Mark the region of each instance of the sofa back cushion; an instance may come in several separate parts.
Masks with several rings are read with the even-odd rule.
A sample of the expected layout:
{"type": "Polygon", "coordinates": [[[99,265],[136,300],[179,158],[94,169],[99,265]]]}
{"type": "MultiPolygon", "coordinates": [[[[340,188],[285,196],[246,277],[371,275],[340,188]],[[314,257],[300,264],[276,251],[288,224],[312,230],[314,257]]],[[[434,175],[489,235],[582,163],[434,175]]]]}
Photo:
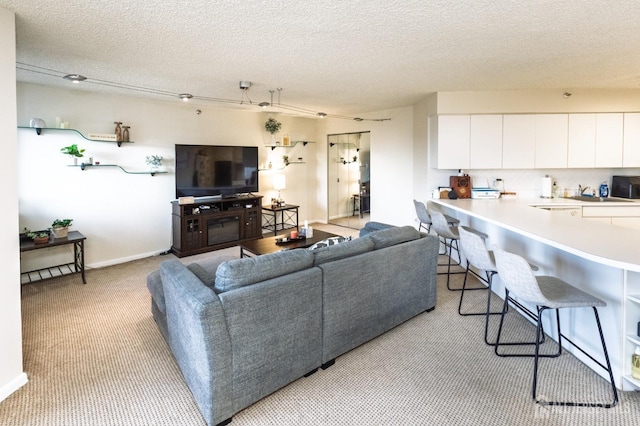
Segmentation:
{"type": "Polygon", "coordinates": [[[367,236],[373,240],[375,249],[376,250],[413,240],[419,239],[421,236],[420,232],[410,226],[404,226],[400,227],[395,227],[378,230],[370,233],[367,236]]]}
{"type": "Polygon", "coordinates": [[[215,286],[214,288],[216,292],[220,293],[291,273],[312,267],[313,265],[313,254],[307,250],[287,250],[260,256],[232,260],[221,264],[216,271],[215,286]]]}
{"type": "Polygon", "coordinates": [[[312,250],[314,257],[314,266],[322,264],[326,262],[333,261],[360,254],[373,250],[374,246],[373,239],[366,237],[362,238],[359,238],[333,245],[319,248],[312,250]]]}

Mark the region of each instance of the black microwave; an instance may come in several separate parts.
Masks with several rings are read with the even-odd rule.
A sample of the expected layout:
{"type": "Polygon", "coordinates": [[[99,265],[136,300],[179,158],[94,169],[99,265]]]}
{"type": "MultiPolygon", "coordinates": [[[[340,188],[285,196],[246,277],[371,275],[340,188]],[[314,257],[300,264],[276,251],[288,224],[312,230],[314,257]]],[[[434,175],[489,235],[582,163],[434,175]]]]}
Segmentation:
{"type": "Polygon", "coordinates": [[[611,196],[616,197],[636,199],[640,199],[640,176],[613,176],[612,183],[611,196]]]}

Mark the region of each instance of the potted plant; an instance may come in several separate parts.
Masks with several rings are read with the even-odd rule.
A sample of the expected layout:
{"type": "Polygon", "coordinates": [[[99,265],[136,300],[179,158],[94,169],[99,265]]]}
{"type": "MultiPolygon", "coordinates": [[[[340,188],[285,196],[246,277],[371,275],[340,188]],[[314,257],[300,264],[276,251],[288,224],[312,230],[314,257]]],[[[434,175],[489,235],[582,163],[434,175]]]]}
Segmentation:
{"type": "Polygon", "coordinates": [[[26,228],[24,230],[24,234],[29,238],[33,240],[35,244],[40,244],[47,243],[49,240],[49,233],[46,231],[31,231],[26,228]]]}
{"type": "Polygon", "coordinates": [[[72,144],[72,145],[65,147],[61,148],[61,153],[68,155],[73,159],[74,164],[77,164],[77,158],[80,158],[84,156],[85,149],[82,149],[78,148],[77,144],[72,144]]]}
{"type": "Polygon", "coordinates": [[[52,231],[55,238],[66,238],[68,235],[68,227],[72,224],[73,219],[55,219],[52,224],[52,231]]]}
{"type": "Polygon", "coordinates": [[[152,168],[152,170],[157,170],[161,165],[163,158],[162,156],[154,155],[150,155],[145,157],[146,164],[152,168]]]}
{"type": "Polygon", "coordinates": [[[272,141],[272,145],[275,145],[276,141],[275,140],[275,133],[276,133],[280,130],[281,126],[281,122],[278,121],[270,117],[265,123],[265,130],[271,134],[272,141]]]}

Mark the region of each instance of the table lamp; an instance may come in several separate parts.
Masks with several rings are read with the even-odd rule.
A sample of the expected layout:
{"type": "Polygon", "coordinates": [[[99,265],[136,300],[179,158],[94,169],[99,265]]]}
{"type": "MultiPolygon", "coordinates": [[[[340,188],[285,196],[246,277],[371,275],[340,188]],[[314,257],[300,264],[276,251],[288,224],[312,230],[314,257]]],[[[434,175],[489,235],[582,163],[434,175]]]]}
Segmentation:
{"type": "Polygon", "coordinates": [[[281,190],[286,189],[286,182],[285,175],[275,175],[273,179],[273,185],[274,189],[278,191],[278,203],[280,204],[284,204],[283,200],[281,199],[280,192],[281,190]]]}

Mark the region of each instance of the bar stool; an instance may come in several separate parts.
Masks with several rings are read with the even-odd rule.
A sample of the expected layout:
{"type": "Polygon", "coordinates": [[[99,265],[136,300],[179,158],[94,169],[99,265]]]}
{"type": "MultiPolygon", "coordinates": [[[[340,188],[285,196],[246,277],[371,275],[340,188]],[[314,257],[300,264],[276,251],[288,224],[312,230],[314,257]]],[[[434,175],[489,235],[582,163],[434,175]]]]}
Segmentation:
{"type": "MultiPolygon", "coordinates": [[[[500,339],[510,291],[523,301],[536,305],[537,309],[537,321],[534,360],[532,395],[534,400],[541,405],[551,405],[612,408],[618,403],[618,395],[597,309],[607,305],[604,301],[572,286],[559,278],[548,276],[535,276],[526,260],[518,255],[494,249],[497,270],[505,286],[506,294],[495,347],[496,354],[500,345],[500,339]],[[608,372],[613,394],[613,402],[608,404],[602,403],[553,401],[547,401],[537,400],[536,396],[538,372],[538,362],[540,357],[558,357],[562,351],[562,338],[560,322],[559,309],[566,308],[580,308],[591,307],[594,313],[606,363],[606,366],[601,363],[565,337],[566,340],[608,372]],[[540,355],[539,350],[542,332],[542,313],[548,309],[555,309],[558,335],[558,354],[540,355]]],[[[529,353],[520,356],[531,356],[529,353]]]]}
{"type": "MultiPolygon", "coordinates": [[[[429,233],[431,228],[432,221],[430,216],[424,203],[421,202],[414,199],[413,200],[417,217],[420,223],[419,226],[419,231],[424,227],[427,233],[429,233]]],[[[453,226],[457,226],[459,224],[459,220],[448,215],[444,215],[446,220],[449,225],[453,226]]]]}
{"type": "MultiPolygon", "coordinates": [[[[491,312],[491,293],[493,276],[497,274],[497,270],[494,253],[486,248],[485,240],[487,236],[465,226],[460,226],[458,229],[460,237],[460,247],[464,256],[467,261],[467,266],[458,308],[459,314],[463,316],[480,315],[485,315],[485,333],[484,338],[486,344],[494,346],[495,342],[488,341],[489,315],[501,315],[503,311],[491,312]],[[486,311],[482,312],[462,313],[462,306],[465,290],[486,289],[488,290],[486,311]],[[466,284],[469,271],[475,274],[478,279],[487,284],[487,287],[475,288],[467,289],[466,284]],[[486,273],[486,279],[471,270],[470,265],[486,273]]],[[[508,301],[522,310],[524,314],[530,316],[533,320],[536,317],[517,301],[508,297],[508,301]]],[[[503,342],[502,345],[513,345],[534,344],[523,342],[511,342],[507,343],[503,342]]],[[[537,266],[529,264],[530,268],[534,271],[538,270],[537,266]]]]}
{"type": "Polygon", "coordinates": [[[452,266],[458,266],[463,267],[460,263],[460,251],[458,243],[459,239],[460,239],[457,227],[449,226],[443,213],[435,211],[430,211],[429,215],[431,218],[431,227],[442,241],[446,252],[439,254],[448,255],[448,260],[447,264],[440,264],[437,266],[447,266],[447,288],[451,291],[461,291],[463,288],[456,288],[454,289],[450,287],[450,274],[456,274],[465,273],[465,271],[461,271],[451,272],[452,260],[452,250],[455,245],[455,249],[458,254],[458,261],[452,266]]]}
{"type": "Polygon", "coordinates": [[[458,231],[460,239],[460,247],[467,263],[463,285],[461,291],[458,309],[458,313],[463,316],[485,315],[485,326],[484,339],[486,344],[495,346],[495,342],[488,342],[489,315],[501,315],[502,311],[491,312],[492,280],[497,271],[495,260],[493,253],[486,248],[485,239],[475,231],[465,226],[459,226],[458,231]],[[462,307],[464,296],[466,290],[488,290],[486,310],[478,312],[462,312],[462,307]],[[476,287],[467,289],[466,285],[471,266],[486,273],[486,278],[474,273],[481,281],[487,284],[487,287],[476,287]]]}

